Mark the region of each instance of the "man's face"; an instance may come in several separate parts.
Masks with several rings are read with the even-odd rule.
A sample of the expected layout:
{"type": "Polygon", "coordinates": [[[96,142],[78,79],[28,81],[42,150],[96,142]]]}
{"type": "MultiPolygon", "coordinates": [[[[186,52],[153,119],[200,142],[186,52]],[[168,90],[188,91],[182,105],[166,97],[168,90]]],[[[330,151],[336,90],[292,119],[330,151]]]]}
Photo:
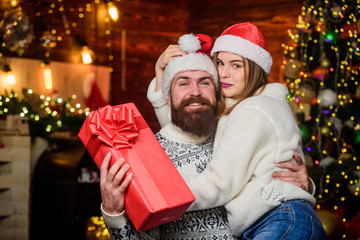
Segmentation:
{"type": "MultiPolygon", "coordinates": [[[[211,104],[215,104],[216,100],[215,87],[212,76],[208,73],[204,71],[185,71],[177,74],[172,82],[171,87],[171,97],[173,102],[171,104],[169,96],[168,103],[169,105],[173,104],[177,108],[181,102],[192,97],[202,97],[208,99],[211,104]]],[[[205,107],[203,104],[194,102],[185,106],[185,110],[189,112],[198,110],[205,107]]]]}
{"type": "Polygon", "coordinates": [[[171,114],[173,123],[184,131],[189,132],[198,136],[208,136],[216,130],[216,116],[217,108],[215,88],[212,76],[208,73],[204,71],[187,71],[177,74],[172,82],[171,89],[168,101],[169,105],[171,105],[171,114]]]}

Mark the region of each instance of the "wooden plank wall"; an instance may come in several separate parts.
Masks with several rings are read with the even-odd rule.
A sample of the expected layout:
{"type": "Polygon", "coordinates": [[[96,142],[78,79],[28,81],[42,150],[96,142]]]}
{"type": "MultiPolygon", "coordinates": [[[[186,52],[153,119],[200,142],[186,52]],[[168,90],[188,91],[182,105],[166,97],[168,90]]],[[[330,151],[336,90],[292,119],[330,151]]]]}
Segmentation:
{"type": "MultiPolygon", "coordinates": [[[[227,27],[238,22],[250,21],[261,27],[269,43],[269,50],[274,59],[274,63],[270,77],[271,81],[278,81],[281,77],[280,67],[283,57],[282,43],[288,40],[287,29],[294,29],[298,16],[301,12],[302,1],[296,0],[254,0],[250,1],[232,0],[132,0],[113,0],[121,12],[121,20],[115,23],[104,21],[106,8],[105,1],[87,0],[64,0],[60,1],[50,0],[35,1],[29,0],[21,0],[22,8],[29,16],[34,24],[36,38],[23,57],[36,58],[43,58],[45,50],[39,46],[39,37],[45,29],[57,29],[57,35],[63,36],[63,41],[57,43],[55,48],[49,50],[51,59],[59,61],[78,62],[73,53],[79,50],[81,42],[86,41],[89,47],[94,50],[96,58],[95,64],[106,65],[113,68],[111,88],[111,104],[115,105],[131,101],[135,103],[154,132],[159,131],[159,126],[152,108],[146,98],[146,92],[148,84],[154,76],[154,66],[158,57],[170,43],[176,43],[179,36],[189,32],[210,34],[214,39],[227,27]],[[66,35],[64,19],[68,24],[72,34],[66,35]],[[56,11],[61,4],[65,11],[56,11]],[[80,13],[84,13],[85,17],[79,18],[80,13]],[[110,29],[110,33],[105,32],[110,29]]],[[[0,0],[0,11],[6,7],[5,0],[0,0]]],[[[14,53],[8,52],[3,55],[14,55],[14,53]]]]}

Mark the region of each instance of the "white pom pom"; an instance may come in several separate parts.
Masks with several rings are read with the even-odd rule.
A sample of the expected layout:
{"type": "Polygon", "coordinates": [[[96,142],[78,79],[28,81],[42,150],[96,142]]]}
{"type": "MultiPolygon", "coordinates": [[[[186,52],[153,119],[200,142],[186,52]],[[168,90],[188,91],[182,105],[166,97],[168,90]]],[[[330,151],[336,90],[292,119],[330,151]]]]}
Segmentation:
{"type": "Polygon", "coordinates": [[[319,166],[323,167],[324,168],[325,168],[331,164],[336,162],[336,159],[332,157],[328,156],[324,158],[320,161],[319,166]]]}
{"type": "Polygon", "coordinates": [[[336,104],[337,100],[337,96],[334,91],[333,91],[330,89],[323,89],[325,90],[321,90],[318,95],[319,105],[322,107],[328,107],[332,105],[336,104]]]}
{"type": "Polygon", "coordinates": [[[201,46],[200,42],[197,37],[193,34],[185,34],[179,38],[178,44],[179,44],[181,49],[186,52],[191,53],[195,53],[197,50],[201,49],[201,46]]]}

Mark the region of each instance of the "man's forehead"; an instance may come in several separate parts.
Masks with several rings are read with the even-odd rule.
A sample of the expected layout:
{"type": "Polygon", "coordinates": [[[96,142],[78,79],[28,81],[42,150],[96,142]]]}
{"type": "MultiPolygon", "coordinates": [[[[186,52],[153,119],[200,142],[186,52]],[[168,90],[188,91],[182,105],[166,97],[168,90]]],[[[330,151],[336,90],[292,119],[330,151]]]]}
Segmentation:
{"type": "Polygon", "coordinates": [[[174,78],[174,80],[180,79],[181,78],[192,79],[196,79],[209,78],[213,80],[213,79],[212,75],[205,71],[197,70],[193,71],[186,71],[178,73],[174,78]]]}

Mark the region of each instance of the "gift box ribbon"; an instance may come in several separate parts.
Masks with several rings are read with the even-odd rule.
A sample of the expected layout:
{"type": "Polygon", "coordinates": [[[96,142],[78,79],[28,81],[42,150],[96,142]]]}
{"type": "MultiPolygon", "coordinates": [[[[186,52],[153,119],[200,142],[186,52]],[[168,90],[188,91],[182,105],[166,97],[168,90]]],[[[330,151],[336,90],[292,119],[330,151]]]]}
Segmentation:
{"type": "Polygon", "coordinates": [[[108,105],[94,112],[93,116],[90,120],[89,129],[91,135],[95,135],[101,142],[111,147],[115,147],[115,149],[120,149],[128,147],[131,147],[131,141],[136,138],[139,134],[139,129],[136,123],[136,119],[133,110],[128,108],[125,106],[121,106],[118,108],[113,108],[108,105]]]}

